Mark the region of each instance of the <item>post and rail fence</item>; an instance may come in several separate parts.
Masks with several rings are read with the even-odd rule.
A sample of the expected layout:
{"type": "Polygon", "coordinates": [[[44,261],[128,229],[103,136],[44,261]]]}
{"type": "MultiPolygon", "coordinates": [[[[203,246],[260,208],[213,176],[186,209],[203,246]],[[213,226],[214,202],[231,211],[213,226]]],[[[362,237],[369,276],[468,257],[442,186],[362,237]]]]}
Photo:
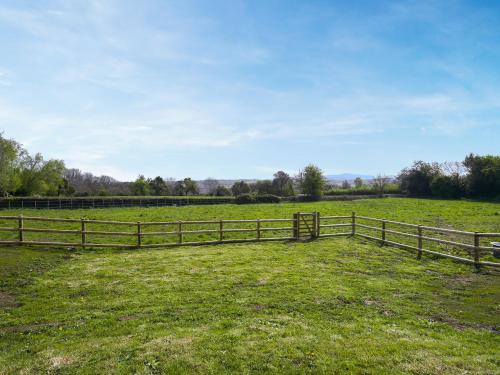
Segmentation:
{"type": "Polygon", "coordinates": [[[351,215],[321,216],[319,212],[305,213],[297,212],[290,218],[266,218],[230,220],[152,221],[136,222],[23,216],[0,216],[0,223],[13,222],[13,226],[0,226],[0,233],[10,233],[10,237],[0,236],[0,244],[9,245],[31,245],[91,248],[144,248],[265,241],[306,240],[339,236],[357,236],[369,240],[377,241],[381,246],[388,245],[416,251],[418,260],[425,254],[447,258],[479,267],[483,266],[500,267],[500,262],[484,261],[480,257],[492,252],[492,247],[482,245],[481,240],[496,238],[500,240],[500,233],[488,233],[464,231],[453,229],[413,224],[352,214],[351,215]],[[393,239],[388,239],[387,234],[416,240],[416,245],[399,242],[393,239]],[[444,253],[435,248],[424,248],[424,243],[450,247],[453,253],[444,253]],[[128,237],[136,239],[128,242],[102,242],[102,238],[119,238],[128,237]],[[470,243],[442,238],[447,235],[470,238],[470,243]],[[403,230],[388,229],[389,225],[414,230],[414,234],[403,230]],[[53,236],[65,235],[63,240],[54,241],[53,236]],[[27,240],[26,233],[33,233],[35,238],[27,240]],[[380,232],[380,238],[366,232],[380,232]],[[460,251],[468,253],[469,258],[459,255],[460,251]],[[107,227],[111,226],[113,230],[101,230],[102,226],[107,227]],[[437,233],[438,237],[429,235],[428,231],[437,233]],[[90,235],[99,241],[89,241],[90,235]],[[130,230],[118,230],[114,227],[127,228],[130,230]],[[43,223],[41,227],[31,223],[43,223]],[[68,240],[68,236],[74,236],[73,240],[68,240]],[[348,231],[337,231],[344,228],[348,231]],[[185,239],[195,236],[189,240],[185,239]]]}

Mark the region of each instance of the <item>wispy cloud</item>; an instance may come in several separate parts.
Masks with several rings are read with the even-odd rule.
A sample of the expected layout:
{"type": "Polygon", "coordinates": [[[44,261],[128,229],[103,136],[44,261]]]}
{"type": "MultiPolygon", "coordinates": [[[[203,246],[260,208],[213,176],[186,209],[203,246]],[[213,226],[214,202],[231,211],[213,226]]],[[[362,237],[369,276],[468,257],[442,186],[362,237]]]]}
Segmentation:
{"type": "MultiPolygon", "coordinates": [[[[348,3],[324,4],[301,3],[293,7],[279,1],[273,6],[241,2],[222,4],[113,1],[50,1],[29,6],[14,3],[0,5],[1,42],[6,52],[0,68],[0,128],[35,151],[66,160],[69,165],[93,171],[108,171],[120,176],[133,176],[141,169],[140,160],[155,155],[151,168],[185,168],[199,174],[204,173],[203,163],[210,163],[212,173],[240,175],[240,169],[250,157],[255,165],[283,165],[291,170],[281,158],[301,164],[305,159],[287,157],[290,145],[298,144],[320,161],[328,162],[342,151],[342,162],[354,164],[357,155],[343,156],[350,151],[388,149],[387,141],[399,156],[385,159],[389,166],[412,157],[408,150],[416,148],[415,137],[442,136],[458,145],[471,143],[470,150],[487,150],[479,137],[495,127],[500,110],[500,76],[494,66],[500,56],[496,41],[500,35],[497,19],[487,8],[474,7],[466,14],[460,3],[449,5],[451,12],[443,12],[443,3],[428,2],[374,3],[365,11],[352,8],[348,3]],[[181,154],[183,166],[171,161],[181,154]],[[225,170],[218,161],[224,159],[231,171],[225,170]]],[[[435,146],[425,153],[439,155],[444,148],[435,146]]],[[[463,146],[455,146],[449,152],[462,152],[463,146]]],[[[255,174],[268,173],[254,166],[255,174]]]]}

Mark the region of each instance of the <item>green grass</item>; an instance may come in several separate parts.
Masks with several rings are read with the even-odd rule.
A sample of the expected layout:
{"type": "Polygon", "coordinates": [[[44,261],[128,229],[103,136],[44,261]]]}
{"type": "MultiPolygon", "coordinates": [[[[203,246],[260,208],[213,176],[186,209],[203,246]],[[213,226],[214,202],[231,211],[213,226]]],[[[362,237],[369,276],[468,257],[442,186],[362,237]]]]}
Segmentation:
{"type": "MultiPolygon", "coordinates": [[[[303,243],[291,242],[260,243],[147,250],[99,250],[75,251],[60,249],[0,248],[0,373],[132,373],[147,374],[170,373],[330,373],[497,374],[499,366],[500,287],[498,274],[486,269],[476,272],[474,268],[447,260],[425,257],[417,262],[413,253],[356,239],[336,238],[303,243]]],[[[288,217],[296,211],[321,211],[324,215],[345,214],[354,210],[359,214],[432,225],[440,224],[468,230],[500,231],[500,205],[474,202],[400,199],[383,199],[346,202],[237,206],[232,205],[66,211],[24,211],[24,215],[48,215],[56,217],[86,217],[122,220],[161,220],[225,218],[288,217]]]]}

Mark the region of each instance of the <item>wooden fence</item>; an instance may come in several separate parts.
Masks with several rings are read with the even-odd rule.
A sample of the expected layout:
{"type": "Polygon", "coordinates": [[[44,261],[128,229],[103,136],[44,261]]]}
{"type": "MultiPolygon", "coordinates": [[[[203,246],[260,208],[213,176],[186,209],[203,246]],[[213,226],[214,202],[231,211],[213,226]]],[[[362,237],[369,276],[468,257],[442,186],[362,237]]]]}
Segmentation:
{"type": "Polygon", "coordinates": [[[481,257],[492,253],[492,248],[481,243],[494,237],[500,239],[500,233],[486,233],[462,231],[452,229],[426,226],[356,215],[353,211],[352,215],[334,216],[321,216],[316,213],[296,213],[292,218],[229,220],[209,220],[146,222],[129,222],[119,221],[16,216],[0,216],[0,223],[11,222],[12,226],[0,226],[0,233],[6,233],[8,238],[0,238],[0,244],[59,246],[89,248],[93,247],[132,248],[144,248],[265,241],[310,239],[340,236],[356,236],[379,242],[381,246],[390,245],[416,251],[419,259],[424,253],[452,259],[461,262],[481,266],[500,267],[500,263],[481,260],[481,257]],[[430,243],[440,246],[445,245],[451,253],[444,253],[435,248],[429,248],[430,243]],[[471,241],[462,241],[446,239],[446,235],[461,236],[471,241]],[[400,238],[409,238],[417,243],[411,244],[395,241],[400,238]],[[460,251],[465,252],[470,258],[455,254],[460,251]],[[396,231],[388,226],[404,227],[396,231]],[[26,239],[27,233],[32,233],[33,239],[26,239]],[[62,240],[53,240],[57,236],[65,236],[62,240]],[[368,233],[379,232],[379,237],[368,233]],[[104,241],[110,237],[116,242],[104,241]],[[306,215],[311,217],[310,221],[305,220],[306,215]],[[428,235],[435,232],[438,237],[428,235]],[[391,240],[388,235],[397,237],[391,240]],[[346,227],[348,231],[339,231],[346,227]],[[376,227],[373,223],[381,224],[376,227]],[[409,233],[405,229],[414,231],[409,233]]]}
{"type": "Polygon", "coordinates": [[[106,208],[139,207],[152,207],[175,206],[225,204],[234,203],[234,197],[205,197],[199,196],[191,197],[188,196],[184,197],[144,197],[140,198],[130,197],[105,197],[101,198],[89,197],[61,198],[26,198],[22,197],[6,198],[0,198],[0,209],[85,209],[106,208]]]}

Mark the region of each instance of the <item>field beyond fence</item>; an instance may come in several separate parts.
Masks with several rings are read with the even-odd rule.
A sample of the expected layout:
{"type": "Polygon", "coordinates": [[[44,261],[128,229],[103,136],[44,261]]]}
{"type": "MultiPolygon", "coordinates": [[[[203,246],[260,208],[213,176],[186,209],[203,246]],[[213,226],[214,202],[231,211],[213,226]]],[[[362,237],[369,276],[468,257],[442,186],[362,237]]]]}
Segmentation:
{"type": "Polygon", "coordinates": [[[500,263],[493,261],[493,248],[488,243],[493,239],[500,239],[500,233],[487,233],[463,231],[452,229],[419,225],[358,215],[321,216],[318,212],[306,213],[299,212],[288,218],[277,218],[234,220],[152,221],[141,222],[98,220],[19,216],[0,216],[0,244],[13,245],[32,245],[92,248],[144,248],[232,243],[240,242],[309,240],[337,236],[356,236],[378,242],[381,246],[389,245],[415,251],[419,260],[423,254],[448,258],[479,267],[483,266],[500,267],[500,263]]]}

